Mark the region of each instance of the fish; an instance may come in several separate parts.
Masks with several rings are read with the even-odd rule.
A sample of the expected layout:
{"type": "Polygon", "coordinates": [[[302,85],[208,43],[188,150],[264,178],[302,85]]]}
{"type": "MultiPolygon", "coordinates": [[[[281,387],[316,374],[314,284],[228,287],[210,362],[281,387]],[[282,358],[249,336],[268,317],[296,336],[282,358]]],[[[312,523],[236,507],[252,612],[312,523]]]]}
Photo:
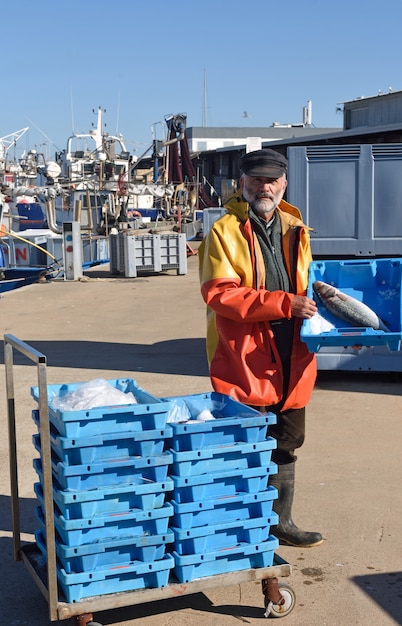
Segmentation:
{"type": "Polygon", "coordinates": [[[389,333],[389,330],[384,323],[372,309],[362,302],[344,293],[335,287],[322,281],[316,280],[313,284],[313,290],[322,305],[335,316],[355,327],[370,327],[376,330],[382,330],[389,333]]]}

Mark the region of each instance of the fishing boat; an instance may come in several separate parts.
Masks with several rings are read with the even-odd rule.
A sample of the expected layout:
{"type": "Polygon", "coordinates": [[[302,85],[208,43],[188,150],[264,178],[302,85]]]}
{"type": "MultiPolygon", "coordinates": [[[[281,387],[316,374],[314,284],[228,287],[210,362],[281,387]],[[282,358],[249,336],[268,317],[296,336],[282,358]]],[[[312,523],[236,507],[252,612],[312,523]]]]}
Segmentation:
{"type": "Polygon", "coordinates": [[[49,280],[52,276],[52,270],[47,271],[43,268],[27,267],[16,267],[10,268],[4,267],[0,269],[0,293],[10,292],[10,291],[44,280],[49,280]]]}
{"type": "Polygon", "coordinates": [[[81,236],[83,268],[109,262],[109,235],[128,231],[132,233],[171,231],[186,234],[187,241],[196,238],[202,229],[202,209],[212,205],[200,182],[200,177],[193,166],[187,143],[185,114],[165,115],[166,128],[159,139],[154,136],[148,149],[139,157],[128,151],[122,135],[112,135],[104,131],[103,115],[105,111],[100,107],[92,112],[96,115],[96,123],[88,133],[73,133],[67,140],[66,148],[56,153],[53,160],[47,160],[35,150],[29,151],[20,158],[12,160],[9,153],[11,147],[26,129],[19,131],[0,143],[0,175],[2,184],[0,192],[1,224],[5,225],[0,243],[7,267],[18,265],[47,267],[49,254],[60,266],[63,262],[63,244],[64,224],[78,222],[81,236]]]}

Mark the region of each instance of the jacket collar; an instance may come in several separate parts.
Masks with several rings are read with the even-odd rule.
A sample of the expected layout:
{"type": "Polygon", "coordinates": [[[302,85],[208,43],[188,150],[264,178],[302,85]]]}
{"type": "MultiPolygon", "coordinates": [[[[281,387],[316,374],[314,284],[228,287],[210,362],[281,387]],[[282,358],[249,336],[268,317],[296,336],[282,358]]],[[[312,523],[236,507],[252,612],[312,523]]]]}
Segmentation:
{"type": "MultiPolygon", "coordinates": [[[[231,196],[225,204],[225,207],[229,213],[236,215],[241,222],[246,222],[249,217],[249,206],[248,202],[244,200],[240,188],[235,194],[231,196]]],[[[289,226],[303,226],[310,230],[304,223],[299,209],[282,199],[278,207],[278,212],[283,224],[284,222],[289,226]]]]}

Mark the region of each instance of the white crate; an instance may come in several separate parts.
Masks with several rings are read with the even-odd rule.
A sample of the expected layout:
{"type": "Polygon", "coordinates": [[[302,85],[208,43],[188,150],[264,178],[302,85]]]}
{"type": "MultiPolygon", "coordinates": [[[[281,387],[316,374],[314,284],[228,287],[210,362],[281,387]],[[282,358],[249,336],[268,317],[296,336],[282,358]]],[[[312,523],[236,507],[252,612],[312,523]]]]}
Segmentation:
{"type": "Polygon", "coordinates": [[[203,235],[206,236],[215,221],[221,217],[228,211],[223,207],[213,207],[209,208],[205,208],[203,211],[203,235]]]}
{"type": "Polygon", "coordinates": [[[126,277],[137,277],[139,272],[158,272],[168,270],[176,270],[178,275],[187,274],[187,261],[186,238],[185,234],[178,233],[154,235],[150,234],[142,235],[132,235],[124,233],[110,236],[110,266],[112,274],[122,274],[126,277]]]}

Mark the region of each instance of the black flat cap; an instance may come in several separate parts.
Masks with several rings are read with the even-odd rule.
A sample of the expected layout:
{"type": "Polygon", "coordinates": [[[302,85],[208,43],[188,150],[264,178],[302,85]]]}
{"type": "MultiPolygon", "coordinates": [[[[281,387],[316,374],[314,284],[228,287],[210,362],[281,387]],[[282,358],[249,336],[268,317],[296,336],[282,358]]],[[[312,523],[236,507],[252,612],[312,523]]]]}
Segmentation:
{"type": "Polygon", "coordinates": [[[258,177],[276,178],[280,177],[287,172],[287,159],[279,153],[271,149],[264,149],[260,150],[254,151],[245,154],[242,158],[240,164],[241,172],[249,176],[258,177]]]}

